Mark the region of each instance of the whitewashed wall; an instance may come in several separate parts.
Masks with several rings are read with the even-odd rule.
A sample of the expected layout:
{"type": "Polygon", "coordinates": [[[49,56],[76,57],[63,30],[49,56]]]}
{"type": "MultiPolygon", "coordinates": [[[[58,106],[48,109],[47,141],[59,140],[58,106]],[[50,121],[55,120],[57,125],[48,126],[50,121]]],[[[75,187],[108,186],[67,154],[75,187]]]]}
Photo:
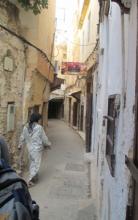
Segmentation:
{"type": "Polygon", "coordinates": [[[99,66],[98,77],[94,75],[94,97],[93,106],[94,112],[93,116],[92,143],[92,157],[91,159],[92,163],[91,167],[92,185],[92,195],[97,204],[98,216],[98,220],[125,220],[127,200],[128,195],[129,173],[125,165],[125,154],[128,155],[128,151],[133,147],[134,127],[134,115],[133,110],[135,98],[135,79],[136,57],[136,27],[137,29],[136,17],[137,13],[136,8],[136,0],[132,1],[132,7],[129,15],[122,16],[120,8],[116,3],[112,3],[111,6],[109,16],[104,18],[104,22],[100,25],[100,49],[99,66]],[[108,96],[114,94],[121,94],[121,102],[119,119],[118,130],[116,140],[116,158],[115,177],[111,176],[105,155],[106,143],[106,126],[103,126],[103,116],[107,115],[108,103],[108,96]],[[126,105],[124,106],[125,99],[124,98],[126,93],[126,105]]]}

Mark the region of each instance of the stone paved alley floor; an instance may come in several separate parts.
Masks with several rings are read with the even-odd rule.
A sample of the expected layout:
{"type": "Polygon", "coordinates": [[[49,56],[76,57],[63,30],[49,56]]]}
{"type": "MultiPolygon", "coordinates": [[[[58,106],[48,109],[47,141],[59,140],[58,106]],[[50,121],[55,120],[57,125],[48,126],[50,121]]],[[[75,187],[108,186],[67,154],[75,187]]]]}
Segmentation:
{"type": "Polygon", "coordinates": [[[74,130],[66,125],[63,121],[55,120],[50,120],[47,134],[52,143],[52,149],[44,152],[43,157],[42,167],[40,173],[39,181],[37,185],[30,189],[31,194],[33,199],[36,200],[40,207],[40,220],[95,220],[94,209],[92,204],[92,200],[89,196],[89,181],[87,164],[84,163],[84,144],[81,138],[76,134],[74,130]]]}

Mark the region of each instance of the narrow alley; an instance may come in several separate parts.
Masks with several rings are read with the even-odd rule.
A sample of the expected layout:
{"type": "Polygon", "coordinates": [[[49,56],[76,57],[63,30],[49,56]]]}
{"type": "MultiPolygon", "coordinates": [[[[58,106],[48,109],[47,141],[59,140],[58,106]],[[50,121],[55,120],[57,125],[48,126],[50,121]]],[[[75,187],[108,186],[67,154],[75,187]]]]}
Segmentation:
{"type": "Polygon", "coordinates": [[[89,181],[87,165],[84,161],[84,144],[78,134],[71,128],[62,121],[58,120],[50,120],[48,127],[48,137],[52,142],[52,146],[51,150],[45,151],[43,155],[43,159],[42,166],[40,173],[39,182],[34,187],[30,188],[31,194],[34,200],[36,200],[40,206],[40,219],[43,220],[89,220],[87,219],[95,220],[94,215],[94,208],[92,211],[92,201],[89,197],[89,181]]]}
{"type": "Polygon", "coordinates": [[[138,0],[11,0],[0,0],[0,172],[5,177],[0,179],[0,220],[47,220],[138,220],[138,81],[138,0]],[[20,207],[15,210],[16,204],[20,207]],[[11,179],[7,173],[11,173],[11,179]],[[40,217],[38,211],[40,207],[40,217]]]}

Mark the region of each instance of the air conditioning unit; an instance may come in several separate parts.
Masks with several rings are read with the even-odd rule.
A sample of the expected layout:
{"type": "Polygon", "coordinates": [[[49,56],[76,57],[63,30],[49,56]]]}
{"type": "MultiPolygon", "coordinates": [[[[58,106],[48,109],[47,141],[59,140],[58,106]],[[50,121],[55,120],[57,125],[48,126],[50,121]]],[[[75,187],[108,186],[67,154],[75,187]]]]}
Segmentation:
{"type": "Polygon", "coordinates": [[[121,0],[122,4],[125,4],[123,5],[127,8],[131,8],[132,0],[121,0]]]}

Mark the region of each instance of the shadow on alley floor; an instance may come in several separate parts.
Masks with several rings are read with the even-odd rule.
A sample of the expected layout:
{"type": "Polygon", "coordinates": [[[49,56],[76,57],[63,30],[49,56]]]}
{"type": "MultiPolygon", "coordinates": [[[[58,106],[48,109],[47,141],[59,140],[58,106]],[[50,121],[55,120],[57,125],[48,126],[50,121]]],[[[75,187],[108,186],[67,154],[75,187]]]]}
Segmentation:
{"type": "Polygon", "coordinates": [[[49,138],[52,143],[52,149],[48,151],[44,151],[43,156],[43,160],[39,178],[39,181],[37,185],[30,189],[31,194],[33,199],[36,200],[40,207],[40,220],[96,220],[94,213],[94,209],[93,205],[92,200],[89,196],[89,181],[87,164],[84,163],[84,144],[82,140],[76,132],[67,125],[62,121],[58,120],[50,120],[47,133],[49,138]]]}

